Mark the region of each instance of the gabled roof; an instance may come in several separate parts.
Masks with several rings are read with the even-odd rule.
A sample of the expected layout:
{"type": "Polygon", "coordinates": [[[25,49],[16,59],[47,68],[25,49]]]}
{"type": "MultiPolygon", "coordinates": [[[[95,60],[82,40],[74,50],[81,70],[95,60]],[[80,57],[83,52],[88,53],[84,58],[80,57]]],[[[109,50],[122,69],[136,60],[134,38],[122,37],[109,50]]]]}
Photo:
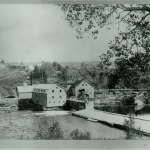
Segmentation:
{"type": "Polygon", "coordinates": [[[78,85],[83,81],[87,82],[89,84],[93,87],[95,87],[86,80],[84,79],[81,80],[78,80],[73,83],[71,87],[74,88],[78,85]]]}

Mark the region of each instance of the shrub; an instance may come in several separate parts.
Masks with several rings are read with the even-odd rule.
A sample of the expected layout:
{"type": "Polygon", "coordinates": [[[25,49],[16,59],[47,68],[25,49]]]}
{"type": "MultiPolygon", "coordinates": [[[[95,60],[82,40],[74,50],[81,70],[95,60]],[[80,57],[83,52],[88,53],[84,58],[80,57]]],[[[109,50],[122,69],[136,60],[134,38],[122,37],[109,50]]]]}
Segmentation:
{"type": "Polygon", "coordinates": [[[134,95],[127,96],[125,95],[122,100],[123,104],[126,105],[134,105],[135,99],[134,100],[134,95]]]}
{"type": "Polygon", "coordinates": [[[37,140],[62,140],[63,138],[63,132],[58,122],[54,122],[56,123],[52,123],[54,124],[52,125],[48,128],[48,131],[44,132],[42,130],[40,126],[40,132],[38,133],[37,134],[34,139],[37,140]]]}
{"type": "Polygon", "coordinates": [[[124,126],[126,135],[126,139],[129,140],[134,139],[138,136],[142,137],[140,136],[142,136],[142,132],[141,132],[139,127],[138,131],[136,128],[135,130],[135,123],[134,118],[131,117],[131,114],[129,117],[129,120],[125,119],[124,122],[124,126]]]}
{"type": "Polygon", "coordinates": [[[77,129],[75,130],[73,130],[70,135],[73,140],[91,140],[91,134],[89,132],[83,133],[78,131],[80,130],[77,129]]]}

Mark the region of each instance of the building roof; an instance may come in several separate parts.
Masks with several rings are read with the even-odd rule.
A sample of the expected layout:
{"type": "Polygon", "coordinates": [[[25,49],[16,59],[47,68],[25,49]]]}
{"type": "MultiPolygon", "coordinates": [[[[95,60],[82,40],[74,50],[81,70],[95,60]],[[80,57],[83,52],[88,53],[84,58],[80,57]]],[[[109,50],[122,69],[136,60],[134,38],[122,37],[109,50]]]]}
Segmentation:
{"type": "Polygon", "coordinates": [[[72,88],[74,88],[78,85],[83,81],[87,82],[89,84],[93,87],[92,83],[91,85],[87,80],[81,79],[83,80],[78,80],[76,81],[72,84],[72,88]]]}
{"type": "Polygon", "coordinates": [[[61,87],[61,88],[65,89],[65,88],[59,85],[55,84],[40,84],[38,85],[37,85],[33,88],[36,89],[46,89],[47,90],[55,86],[61,87]]]}
{"type": "Polygon", "coordinates": [[[33,88],[40,89],[49,89],[57,85],[55,84],[40,84],[35,87],[33,88]]]}
{"type": "Polygon", "coordinates": [[[27,93],[32,92],[32,91],[35,86],[17,86],[18,92],[21,93],[27,93]]]}

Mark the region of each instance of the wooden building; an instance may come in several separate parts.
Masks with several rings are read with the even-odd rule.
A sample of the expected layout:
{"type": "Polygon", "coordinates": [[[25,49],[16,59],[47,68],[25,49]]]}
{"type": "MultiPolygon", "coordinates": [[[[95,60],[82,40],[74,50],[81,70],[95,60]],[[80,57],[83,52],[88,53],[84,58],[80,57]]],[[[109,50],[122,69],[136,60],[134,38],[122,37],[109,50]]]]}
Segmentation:
{"type": "Polygon", "coordinates": [[[33,102],[42,106],[43,107],[54,107],[63,106],[66,102],[66,92],[64,88],[59,85],[55,84],[41,84],[33,88],[32,94],[32,98],[33,102]]]}
{"type": "Polygon", "coordinates": [[[19,100],[20,99],[32,99],[32,91],[34,86],[30,86],[26,84],[28,83],[23,83],[23,86],[17,86],[16,89],[16,94],[19,100]]]}
{"type": "Polygon", "coordinates": [[[73,83],[71,87],[67,90],[67,95],[68,97],[72,96],[79,97],[79,95],[84,93],[84,94],[88,95],[89,98],[94,98],[94,86],[89,83],[88,81],[84,80],[77,80],[77,81],[73,83]]]}

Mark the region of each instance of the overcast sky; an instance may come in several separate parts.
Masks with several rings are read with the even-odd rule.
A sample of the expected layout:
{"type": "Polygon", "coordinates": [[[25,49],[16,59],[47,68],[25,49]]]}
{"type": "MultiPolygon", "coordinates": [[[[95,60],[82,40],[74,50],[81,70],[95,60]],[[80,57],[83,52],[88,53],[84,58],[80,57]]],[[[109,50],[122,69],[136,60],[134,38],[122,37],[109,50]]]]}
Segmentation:
{"type": "Polygon", "coordinates": [[[108,48],[108,43],[116,34],[118,30],[110,30],[106,31],[102,28],[97,39],[95,41],[91,38],[86,37],[82,39],[77,39],[75,29],[69,27],[69,25],[64,18],[64,14],[61,10],[59,6],[55,6],[52,4],[26,4],[22,5],[18,4],[1,4],[0,7],[0,60],[3,59],[7,62],[29,62],[46,61],[71,62],[94,61],[99,61],[99,55],[105,52],[108,48]]]}

